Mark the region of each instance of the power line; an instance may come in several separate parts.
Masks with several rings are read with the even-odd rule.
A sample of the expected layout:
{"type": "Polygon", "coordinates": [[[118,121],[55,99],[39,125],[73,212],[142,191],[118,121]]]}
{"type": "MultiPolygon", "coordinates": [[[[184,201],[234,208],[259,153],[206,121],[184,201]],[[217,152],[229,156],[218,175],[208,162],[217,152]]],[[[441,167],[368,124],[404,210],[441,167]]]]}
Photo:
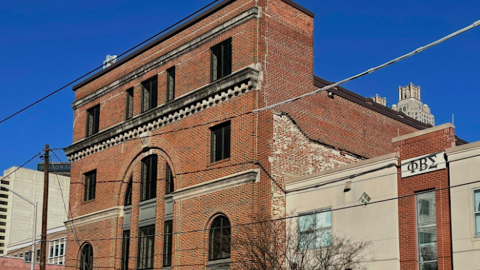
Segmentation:
{"type": "Polygon", "coordinates": [[[36,157],[41,155],[42,153],[43,152],[39,152],[39,153],[35,155],[24,163],[17,168],[6,176],[5,176],[1,179],[6,179],[11,175],[17,171],[22,168],[29,163],[35,159],[36,157]]]}
{"type": "Polygon", "coordinates": [[[314,91],[292,98],[284,101],[261,108],[254,110],[254,112],[258,112],[270,109],[310,96],[322,91],[328,90],[336,87],[347,82],[357,79],[368,74],[372,73],[385,67],[405,59],[441,43],[463,33],[476,27],[480,25],[480,19],[472,24],[448,35],[431,43],[417,49],[411,52],[396,58],[378,66],[369,69],[356,75],[350,77],[340,81],[318,89],[314,91]]]}
{"type": "MultiPolygon", "coordinates": [[[[63,90],[73,84],[81,80],[86,77],[95,72],[99,69],[103,67],[103,64],[99,66],[81,76],[74,80],[61,87],[56,90],[25,107],[5,118],[0,121],[0,125],[1,124],[15,116],[23,112],[41,102],[63,90]]],[[[202,11],[220,0],[214,0],[214,1],[205,6],[184,18],[177,22],[154,35],[147,39],[134,46],[122,53],[116,57],[119,58],[125,55],[135,49],[143,45],[158,36],[164,33],[169,30],[202,11]]],[[[117,60],[116,59],[112,59],[107,62],[107,64],[117,60]]]]}

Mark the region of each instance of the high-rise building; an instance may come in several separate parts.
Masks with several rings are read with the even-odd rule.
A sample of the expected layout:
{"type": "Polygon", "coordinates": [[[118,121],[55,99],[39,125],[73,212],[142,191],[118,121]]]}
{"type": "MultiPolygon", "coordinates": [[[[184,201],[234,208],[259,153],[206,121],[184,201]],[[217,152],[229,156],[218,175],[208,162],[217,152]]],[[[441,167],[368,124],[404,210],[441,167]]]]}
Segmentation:
{"type": "Polygon", "coordinates": [[[435,124],[434,116],[431,111],[427,104],[423,104],[421,100],[421,87],[411,83],[406,86],[399,86],[398,91],[399,96],[399,100],[398,104],[394,104],[391,109],[405,113],[408,116],[412,118],[427,124],[434,126],[435,124]]]}
{"type": "MultiPolygon", "coordinates": [[[[9,177],[1,178],[0,191],[0,254],[7,254],[10,249],[18,249],[21,244],[31,245],[31,240],[33,236],[33,206],[18,196],[8,190],[12,190],[31,201],[38,203],[36,236],[39,240],[41,233],[42,210],[43,204],[44,172],[23,168],[13,167],[4,171],[4,175],[9,177]]],[[[49,174],[49,191],[48,220],[47,229],[64,228],[64,223],[67,219],[67,212],[69,201],[70,178],[68,177],[56,174],[49,174]]]]}

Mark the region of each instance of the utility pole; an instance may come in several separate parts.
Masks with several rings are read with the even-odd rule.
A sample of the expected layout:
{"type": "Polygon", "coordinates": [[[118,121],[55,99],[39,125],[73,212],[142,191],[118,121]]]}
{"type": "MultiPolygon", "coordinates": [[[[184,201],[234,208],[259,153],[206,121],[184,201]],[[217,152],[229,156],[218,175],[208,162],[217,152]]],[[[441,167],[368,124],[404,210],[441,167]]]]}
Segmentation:
{"type": "Polygon", "coordinates": [[[49,146],[47,143],[45,146],[44,161],[45,159],[44,166],[44,187],[43,200],[42,223],[41,245],[40,264],[40,270],[46,270],[46,254],[47,232],[47,221],[48,205],[49,183],[49,146]]]}

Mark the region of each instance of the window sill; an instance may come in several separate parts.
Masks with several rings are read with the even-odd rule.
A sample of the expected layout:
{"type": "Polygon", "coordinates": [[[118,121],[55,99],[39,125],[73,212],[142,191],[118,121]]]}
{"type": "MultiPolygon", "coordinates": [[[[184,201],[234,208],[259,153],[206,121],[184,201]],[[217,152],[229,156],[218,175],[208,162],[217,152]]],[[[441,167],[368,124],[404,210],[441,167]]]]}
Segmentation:
{"type": "Polygon", "coordinates": [[[81,205],[83,205],[95,202],[95,199],[92,199],[87,201],[83,201],[82,200],[81,205]]]}
{"type": "Polygon", "coordinates": [[[230,267],[231,259],[229,258],[225,259],[221,259],[210,261],[208,262],[207,267],[209,269],[215,270],[230,269],[230,267]]]}
{"type": "Polygon", "coordinates": [[[150,199],[143,201],[142,200],[139,204],[139,206],[149,205],[148,204],[154,203],[156,202],[156,198],[151,198],[153,199],[150,199]]]}
{"type": "Polygon", "coordinates": [[[227,163],[231,161],[231,157],[227,158],[217,161],[211,162],[207,165],[207,167],[211,167],[216,166],[220,164],[227,163]]]}

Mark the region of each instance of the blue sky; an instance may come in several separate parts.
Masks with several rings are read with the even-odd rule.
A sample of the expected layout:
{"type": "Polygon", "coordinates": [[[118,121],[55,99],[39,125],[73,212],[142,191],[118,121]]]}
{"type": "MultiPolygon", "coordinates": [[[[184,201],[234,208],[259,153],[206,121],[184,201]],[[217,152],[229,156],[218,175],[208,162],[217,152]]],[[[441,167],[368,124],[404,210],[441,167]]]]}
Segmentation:
{"type": "MultiPolygon", "coordinates": [[[[210,0],[157,1],[149,0],[136,1],[130,0],[36,1],[27,0],[23,1],[1,1],[0,6],[0,105],[0,120],[5,117],[100,65],[108,54],[119,54],[209,3],[210,0]]],[[[372,0],[365,1],[351,0],[297,0],[297,2],[315,13],[315,74],[331,81],[338,81],[410,51],[466,26],[480,19],[480,1],[470,0],[418,0],[414,1],[372,0]]],[[[412,82],[422,87],[422,100],[430,106],[438,124],[450,122],[454,112],[457,135],[471,142],[480,140],[480,120],[476,112],[477,104],[480,100],[480,92],[478,87],[480,50],[480,27],[404,61],[343,86],[364,96],[372,96],[377,93],[386,97],[389,105],[397,102],[397,87],[412,82]]],[[[45,143],[49,143],[51,148],[61,148],[71,144],[73,113],[71,107],[74,96],[73,92],[68,88],[44,102],[0,125],[0,172],[12,166],[18,166],[43,149],[45,143]]],[[[34,169],[40,160],[36,159],[26,167],[34,169]]],[[[57,152],[62,160],[66,161],[65,155],[57,152]]]]}

